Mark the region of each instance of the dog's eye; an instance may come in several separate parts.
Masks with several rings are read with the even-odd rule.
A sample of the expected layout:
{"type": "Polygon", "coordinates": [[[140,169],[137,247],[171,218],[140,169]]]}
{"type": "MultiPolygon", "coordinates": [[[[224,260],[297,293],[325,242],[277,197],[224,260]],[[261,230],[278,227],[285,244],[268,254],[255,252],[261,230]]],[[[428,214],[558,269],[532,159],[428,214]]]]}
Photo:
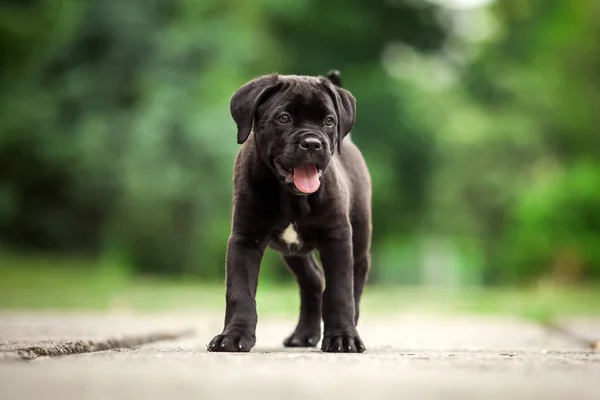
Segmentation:
{"type": "Polygon", "coordinates": [[[287,114],[282,114],[277,117],[277,120],[279,123],[286,124],[290,122],[291,122],[291,117],[287,114]]]}
{"type": "Polygon", "coordinates": [[[326,126],[333,126],[335,122],[335,118],[331,116],[327,116],[329,117],[326,117],[324,122],[326,126]]]}

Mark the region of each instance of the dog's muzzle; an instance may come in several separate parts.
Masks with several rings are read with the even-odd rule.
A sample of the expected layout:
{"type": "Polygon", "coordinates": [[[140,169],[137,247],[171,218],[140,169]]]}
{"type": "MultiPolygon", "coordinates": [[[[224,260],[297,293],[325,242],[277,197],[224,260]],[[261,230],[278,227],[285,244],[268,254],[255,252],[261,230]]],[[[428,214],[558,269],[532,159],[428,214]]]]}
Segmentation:
{"type": "Polygon", "coordinates": [[[288,184],[293,184],[298,192],[305,194],[310,194],[316,192],[319,188],[321,183],[320,181],[324,169],[330,161],[329,144],[324,137],[315,133],[303,131],[298,133],[287,147],[283,155],[274,161],[276,169],[288,184]]]}

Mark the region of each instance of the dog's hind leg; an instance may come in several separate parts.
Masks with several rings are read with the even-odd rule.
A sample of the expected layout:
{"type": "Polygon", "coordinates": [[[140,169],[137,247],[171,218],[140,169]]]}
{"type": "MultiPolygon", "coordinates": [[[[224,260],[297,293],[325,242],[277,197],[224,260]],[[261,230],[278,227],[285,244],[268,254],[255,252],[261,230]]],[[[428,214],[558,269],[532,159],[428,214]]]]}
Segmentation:
{"type": "Polygon", "coordinates": [[[371,263],[371,240],[372,232],[371,217],[369,205],[364,212],[355,214],[353,222],[353,228],[354,232],[353,239],[354,278],[354,283],[355,319],[355,326],[358,322],[360,311],[360,303],[364,287],[368,279],[371,263]]]}
{"type": "Polygon", "coordinates": [[[299,320],[296,328],[292,334],[284,340],[285,347],[315,347],[318,343],[321,337],[321,314],[323,285],[323,274],[313,253],[305,255],[287,255],[282,257],[286,265],[295,274],[300,290],[300,299],[301,303],[299,320]]]}
{"type": "Polygon", "coordinates": [[[368,277],[368,273],[370,269],[370,253],[365,253],[364,255],[354,260],[354,289],[355,311],[355,326],[358,322],[360,307],[360,302],[363,290],[368,277]]]}

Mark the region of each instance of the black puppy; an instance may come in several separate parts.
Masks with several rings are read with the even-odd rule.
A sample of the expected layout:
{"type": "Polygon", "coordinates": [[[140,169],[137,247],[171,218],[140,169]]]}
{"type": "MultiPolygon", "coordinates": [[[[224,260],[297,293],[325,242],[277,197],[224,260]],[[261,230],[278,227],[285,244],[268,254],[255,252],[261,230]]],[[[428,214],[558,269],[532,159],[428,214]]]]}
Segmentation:
{"type": "Polygon", "coordinates": [[[261,260],[267,245],[280,252],[286,265],[295,275],[300,286],[301,306],[299,321],[295,330],[283,343],[289,347],[315,347],[321,338],[321,317],[324,322],[323,352],[363,352],[365,347],[356,329],[360,299],[370,266],[371,224],[371,179],[365,162],[358,148],[346,137],[355,123],[355,97],[342,87],[339,72],[331,71],[328,79],[322,77],[270,75],[259,77],[240,87],[232,97],[230,107],[232,116],[237,126],[237,140],[242,146],[235,160],[232,231],[228,243],[226,262],[226,309],[224,331],[209,342],[208,351],[247,352],[254,346],[257,317],[255,297],[261,260]],[[313,250],[318,250],[322,263],[326,285],[323,291],[323,274],[314,255],[313,250]]]}

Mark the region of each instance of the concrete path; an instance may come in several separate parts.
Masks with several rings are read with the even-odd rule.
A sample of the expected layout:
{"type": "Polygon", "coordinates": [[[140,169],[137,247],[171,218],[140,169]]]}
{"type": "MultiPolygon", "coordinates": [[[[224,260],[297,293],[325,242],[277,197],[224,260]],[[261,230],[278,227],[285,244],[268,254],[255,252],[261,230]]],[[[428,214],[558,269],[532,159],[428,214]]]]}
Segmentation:
{"type": "MultiPolygon", "coordinates": [[[[323,354],[316,350],[290,350],[282,347],[281,341],[294,327],[294,320],[274,317],[260,319],[256,347],[250,354],[229,354],[207,353],[204,346],[222,327],[221,315],[185,314],[20,314],[2,313],[0,317],[0,353],[6,356],[0,363],[0,399],[166,399],[349,399],[546,399],[600,399],[600,353],[586,348],[578,341],[518,319],[491,317],[449,317],[410,315],[360,320],[359,330],[368,350],[363,354],[323,354]],[[174,340],[159,341],[136,347],[60,357],[39,357],[31,362],[7,357],[22,347],[54,345],[53,341],[78,340],[101,341],[108,338],[145,337],[153,333],[176,333],[191,328],[195,330],[193,334],[174,340]]],[[[573,331],[591,339],[600,337],[600,320],[572,320],[563,322],[573,331]]]]}

